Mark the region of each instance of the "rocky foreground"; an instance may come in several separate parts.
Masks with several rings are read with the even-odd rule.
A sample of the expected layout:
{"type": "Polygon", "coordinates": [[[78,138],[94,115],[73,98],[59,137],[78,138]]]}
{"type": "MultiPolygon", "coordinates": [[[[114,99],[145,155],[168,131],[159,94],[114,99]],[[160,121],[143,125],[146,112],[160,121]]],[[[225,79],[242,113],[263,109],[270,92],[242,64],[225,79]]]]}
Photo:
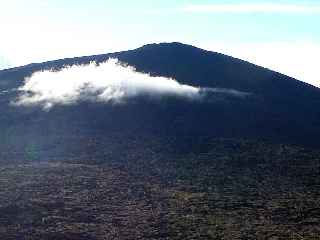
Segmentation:
{"type": "Polygon", "coordinates": [[[175,159],[141,159],[134,162],[107,162],[94,165],[82,162],[60,162],[40,161],[26,164],[4,165],[0,166],[0,239],[49,239],[55,240],[132,239],[287,239],[320,239],[320,155],[316,152],[289,146],[250,142],[223,140],[212,141],[211,148],[193,156],[176,157],[175,159]]]}

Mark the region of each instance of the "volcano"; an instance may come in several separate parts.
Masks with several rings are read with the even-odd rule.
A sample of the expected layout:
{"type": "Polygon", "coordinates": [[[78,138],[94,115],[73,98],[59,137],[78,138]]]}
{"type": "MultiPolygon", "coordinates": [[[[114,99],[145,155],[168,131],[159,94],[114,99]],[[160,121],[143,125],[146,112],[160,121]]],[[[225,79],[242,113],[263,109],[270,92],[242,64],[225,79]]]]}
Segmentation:
{"type": "Polygon", "coordinates": [[[319,177],[320,89],[284,75],[229,56],[179,43],[148,44],[134,50],[98,55],[64,59],[41,63],[36,63],[0,71],[1,136],[0,141],[0,232],[4,239],[106,239],[262,239],[266,238],[285,239],[293,238],[314,239],[320,235],[320,182],[319,177]],[[48,71],[58,73],[71,66],[85,66],[93,62],[99,66],[111,59],[116,59],[124,66],[129,66],[137,73],[147,75],[152,79],[169,79],[180,85],[198,89],[201,95],[200,99],[187,98],[169,94],[157,97],[146,94],[134,95],[121,103],[94,101],[84,97],[70,104],[58,104],[46,109],[40,104],[23,105],[15,104],[21,96],[23,84],[38,72],[48,71]]]}

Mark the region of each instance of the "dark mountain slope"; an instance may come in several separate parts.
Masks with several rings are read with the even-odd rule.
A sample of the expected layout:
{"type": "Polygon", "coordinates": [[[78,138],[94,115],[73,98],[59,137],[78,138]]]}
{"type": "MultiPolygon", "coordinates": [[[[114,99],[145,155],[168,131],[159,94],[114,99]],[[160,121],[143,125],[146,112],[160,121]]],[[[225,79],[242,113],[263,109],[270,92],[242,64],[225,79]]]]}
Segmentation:
{"type": "Polygon", "coordinates": [[[179,43],[162,43],[160,44],[149,44],[137,49],[115,53],[65,59],[36,64],[32,64],[21,67],[5,70],[1,72],[2,79],[13,75],[21,77],[29,74],[35,71],[54,68],[58,69],[65,65],[86,64],[91,61],[102,62],[111,57],[117,58],[122,61],[134,66],[138,71],[150,73],[156,76],[162,76],[171,77],[182,83],[204,87],[212,87],[231,88],[251,92],[268,96],[279,96],[282,90],[286,89],[286,94],[288,98],[291,94],[298,94],[298,96],[309,95],[315,96],[319,94],[319,89],[307,84],[286,76],[232,57],[218,53],[208,51],[191,46],[179,43]]]}
{"type": "Polygon", "coordinates": [[[0,71],[0,237],[7,239],[194,239],[319,239],[320,227],[319,137],[320,133],[320,90],[305,83],[237,59],[178,43],[165,44],[151,44],[135,50],[109,54],[58,60],[0,71]],[[217,87],[249,92],[247,96],[241,97],[220,93],[208,93],[202,101],[198,101],[170,96],[157,99],[141,96],[131,99],[125,104],[110,104],[82,101],[77,104],[65,106],[58,105],[47,111],[38,106],[29,107],[9,105],[11,101],[16,99],[18,92],[14,89],[21,86],[24,77],[43,69],[59,69],[66,65],[85,64],[91,61],[101,62],[113,57],[136,67],[137,71],[174,78],[182,83],[204,87],[217,87]]]}
{"type": "MultiPolygon", "coordinates": [[[[149,73],[153,75],[171,77],[182,83],[203,87],[211,87],[228,88],[248,92],[252,95],[244,99],[213,95],[213,101],[206,101],[199,103],[175,99],[167,99],[160,103],[141,100],[133,100],[127,106],[114,110],[121,115],[114,114],[109,126],[116,127],[114,123],[118,123],[117,116],[122,119],[123,126],[119,127],[135,125],[140,126],[139,130],[149,132],[145,134],[157,132],[167,133],[173,136],[178,135],[222,137],[246,137],[260,139],[267,139],[273,142],[284,142],[316,147],[320,144],[317,140],[320,135],[320,105],[320,89],[314,87],[286,76],[222,54],[207,51],[179,43],[165,43],[161,44],[150,44],[134,50],[108,54],[59,60],[38,64],[34,64],[2,71],[0,73],[0,90],[8,90],[20,86],[24,77],[29,76],[32,72],[44,69],[59,69],[66,65],[85,64],[91,61],[102,62],[111,57],[116,58],[135,67],[137,71],[149,73]],[[139,116],[136,122],[130,121],[132,115],[139,116]]],[[[9,93],[1,96],[2,110],[1,124],[5,129],[8,123],[27,124],[38,123],[40,117],[44,121],[40,123],[45,127],[49,118],[55,125],[57,117],[61,122],[73,122],[76,127],[78,122],[87,121],[86,128],[78,131],[86,131],[90,129],[100,129],[105,123],[110,106],[104,105],[99,107],[86,104],[62,108],[45,113],[38,109],[18,109],[7,105],[16,95],[9,93]],[[96,127],[89,119],[83,118],[83,110],[92,112],[98,122],[96,127]]]]}

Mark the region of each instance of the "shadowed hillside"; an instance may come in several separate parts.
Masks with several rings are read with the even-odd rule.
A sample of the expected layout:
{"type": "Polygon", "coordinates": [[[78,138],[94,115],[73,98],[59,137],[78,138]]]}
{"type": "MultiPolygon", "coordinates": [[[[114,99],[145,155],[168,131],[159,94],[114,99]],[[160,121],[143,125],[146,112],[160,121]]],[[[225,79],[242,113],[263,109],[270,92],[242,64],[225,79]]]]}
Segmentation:
{"type": "Polygon", "coordinates": [[[0,124],[0,234],[6,239],[271,239],[319,239],[320,234],[319,177],[320,95],[319,89],[299,81],[241,60],[179,43],[149,44],[134,50],[101,55],[65,59],[19,67],[0,71],[0,103],[1,107],[0,124]],[[176,79],[179,83],[207,89],[225,89],[221,91],[208,91],[200,101],[176,96],[164,96],[157,98],[142,95],[130,99],[124,103],[118,104],[83,100],[71,105],[57,105],[45,110],[40,106],[16,106],[12,104],[20,94],[18,89],[23,83],[23,79],[37,71],[52,69],[58,71],[67,65],[95,63],[101,63],[110,58],[117,58],[123,63],[136,67],[136,71],[176,79]],[[239,91],[247,93],[241,97],[225,93],[239,91]]]}
{"type": "MultiPolygon", "coordinates": [[[[320,89],[272,71],[220,54],[206,51],[190,46],[177,43],[169,44],[151,44],[134,50],[110,54],[59,60],[40,64],[33,64],[0,72],[0,87],[5,90],[19,86],[24,77],[35,71],[54,68],[58,69],[66,65],[85,64],[91,61],[102,62],[111,57],[116,58],[135,67],[137,71],[149,73],[156,76],[162,76],[174,78],[181,83],[203,87],[215,87],[233,89],[250,93],[249,99],[242,100],[236,99],[218,99],[211,102],[190,107],[188,102],[179,102],[172,104],[159,104],[158,109],[153,111],[159,121],[163,123],[162,118],[173,123],[182,119],[185,126],[193,125],[192,130],[202,133],[207,131],[210,136],[213,132],[220,136],[244,136],[262,138],[268,138],[275,141],[296,143],[311,146],[318,146],[317,138],[320,133],[320,111],[317,107],[320,102],[320,89]],[[184,110],[189,108],[189,113],[184,110]],[[195,121],[200,123],[195,125],[195,121]]],[[[148,118],[152,117],[147,106],[145,106],[146,114],[138,106],[139,115],[148,118]]],[[[7,102],[11,99],[2,96],[1,101],[7,102]]],[[[74,107],[73,111],[77,112],[79,108],[81,115],[81,107],[74,107]]],[[[11,120],[18,117],[8,116],[11,120]]],[[[181,132],[185,129],[191,129],[182,127],[181,132]]],[[[19,114],[24,116],[19,109],[19,114]]],[[[64,118],[63,114],[58,118],[64,118]]],[[[15,111],[9,108],[10,112],[15,111]]],[[[154,121],[152,125],[157,125],[154,121]]]]}

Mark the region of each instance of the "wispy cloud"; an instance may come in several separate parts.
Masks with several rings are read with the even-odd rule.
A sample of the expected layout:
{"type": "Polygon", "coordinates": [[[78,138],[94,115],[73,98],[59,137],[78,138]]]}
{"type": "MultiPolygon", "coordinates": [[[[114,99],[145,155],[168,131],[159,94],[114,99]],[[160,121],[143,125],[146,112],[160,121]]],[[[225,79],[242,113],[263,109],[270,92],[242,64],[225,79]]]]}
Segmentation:
{"type": "Polygon", "coordinates": [[[121,63],[116,59],[111,59],[97,66],[94,62],[88,65],[77,65],[65,68],[58,72],[52,71],[45,71],[35,72],[31,77],[26,79],[23,85],[18,90],[22,93],[15,104],[27,106],[34,105],[40,105],[48,109],[57,104],[64,105],[74,104],[80,101],[86,100],[104,102],[121,102],[128,98],[134,97],[140,95],[148,95],[155,97],[165,95],[173,95],[190,98],[198,97],[200,89],[192,86],[181,84],[172,79],[161,77],[153,77],[147,74],[136,72],[134,68],[121,63]]]}
{"type": "Polygon", "coordinates": [[[27,78],[18,90],[20,93],[17,100],[12,104],[20,106],[42,106],[46,111],[56,105],[71,105],[83,101],[111,103],[122,103],[131,98],[141,95],[161,99],[161,96],[175,96],[195,100],[199,100],[212,95],[212,94],[239,97],[247,96],[247,93],[241,92],[233,89],[205,88],[182,84],[175,80],[170,78],[149,76],[149,74],[137,72],[133,67],[120,62],[116,59],[111,59],[98,65],[94,62],[88,65],[76,65],[64,68],[59,71],[43,71],[35,72],[31,77],[27,78]]]}
{"type": "Polygon", "coordinates": [[[192,4],[184,6],[182,9],[184,12],[205,13],[203,12],[212,13],[279,13],[302,14],[320,14],[320,4],[292,4],[270,3],[234,3],[230,4],[192,4]]]}

